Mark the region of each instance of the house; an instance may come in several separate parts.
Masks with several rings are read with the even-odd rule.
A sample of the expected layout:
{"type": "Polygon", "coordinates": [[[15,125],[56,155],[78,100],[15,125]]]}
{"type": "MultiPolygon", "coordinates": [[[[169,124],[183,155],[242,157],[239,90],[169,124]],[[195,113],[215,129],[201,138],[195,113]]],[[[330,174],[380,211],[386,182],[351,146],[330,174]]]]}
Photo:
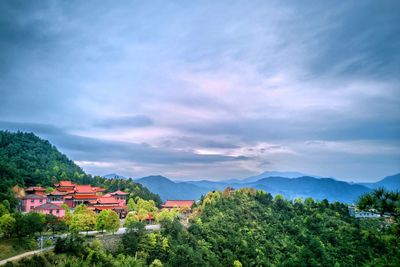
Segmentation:
{"type": "Polygon", "coordinates": [[[73,192],[76,185],[77,184],[74,184],[70,181],[60,181],[60,183],[56,184],[54,184],[54,185],[58,191],[67,192],[73,192]]]}
{"type": "Polygon", "coordinates": [[[168,200],[164,203],[166,204],[160,205],[164,208],[162,209],[173,209],[175,208],[186,211],[190,211],[195,202],[194,200],[168,200]]]}
{"type": "Polygon", "coordinates": [[[41,205],[47,202],[47,200],[46,196],[34,194],[29,194],[22,198],[22,211],[26,212],[30,212],[31,211],[36,207],[41,205]]]}
{"type": "Polygon", "coordinates": [[[64,217],[65,215],[65,210],[58,205],[57,205],[53,203],[47,203],[43,204],[34,208],[33,211],[42,213],[47,214],[51,214],[57,217],[64,217]]]}

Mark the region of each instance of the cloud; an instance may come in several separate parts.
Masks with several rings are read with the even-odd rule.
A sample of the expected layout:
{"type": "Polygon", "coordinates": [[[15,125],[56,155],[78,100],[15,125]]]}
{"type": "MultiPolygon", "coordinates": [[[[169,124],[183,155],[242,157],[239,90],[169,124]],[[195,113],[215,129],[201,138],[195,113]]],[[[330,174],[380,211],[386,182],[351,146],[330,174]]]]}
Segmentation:
{"type": "Polygon", "coordinates": [[[127,128],[144,127],[153,125],[153,121],[148,117],[143,115],[135,115],[133,116],[123,116],[111,118],[104,119],[94,124],[95,127],[108,128],[127,128]]]}
{"type": "Polygon", "coordinates": [[[61,150],[85,166],[86,170],[98,174],[120,170],[126,175],[162,173],[178,178],[181,173],[187,178],[242,176],[255,174],[266,170],[289,170],[345,177],[352,175],[370,179],[398,171],[400,157],[389,148],[399,149],[400,123],[400,89],[399,85],[400,61],[400,17],[396,0],[378,4],[374,1],[334,3],[259,1],[229,3],[225,1],[140,3],[127,1],[122,3],[66,2],[42,1],[38,4],[3,0],[0,4],[0,119],[3,128],[33,131],[55,143],[61,150]],[[387,152],[382,157],[380,148],[387,152]]]}

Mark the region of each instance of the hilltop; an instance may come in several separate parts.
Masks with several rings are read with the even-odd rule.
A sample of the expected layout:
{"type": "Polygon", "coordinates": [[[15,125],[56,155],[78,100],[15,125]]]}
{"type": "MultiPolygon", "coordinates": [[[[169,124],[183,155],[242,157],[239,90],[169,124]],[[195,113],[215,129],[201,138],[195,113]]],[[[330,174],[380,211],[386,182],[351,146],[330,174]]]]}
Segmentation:
{"type": "Polygon", "coordinates": [[[117,179],[108,179],[97,176],[94,177],[85,173],[82,169],[48,141],[44,140],[32,133],[18,132],[0,131],[0,201],[6,199],[10,201],[12,205],[17,205],[11,188],[15,185],[19,185],[24,187],[38,185],[46,187],[51,186],[61,180],[69,180],[81,184],[90,184],[96,186],[102,186],[111,190],[115,190],[128,188],[131,193],[144,199],[153,199],[157,203],[161,203],[159,196],[151,192],[145,187],[140,184],[134,182],[130,179],[125,180],[117,179]]]}

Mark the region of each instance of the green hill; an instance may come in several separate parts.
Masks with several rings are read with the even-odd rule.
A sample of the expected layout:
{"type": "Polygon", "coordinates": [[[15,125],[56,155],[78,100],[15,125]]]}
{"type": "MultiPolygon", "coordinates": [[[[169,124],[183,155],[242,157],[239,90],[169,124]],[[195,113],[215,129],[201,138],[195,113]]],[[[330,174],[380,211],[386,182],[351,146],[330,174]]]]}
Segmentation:
{"type": "Polygon", "coordinates": [[[129,189],[132,193],[145,199],[152,199],[159,203],[161,202],[159,196],[150,192],[147,188],[131,180],[107,179],[101,177],[88,175],[77,165],[65,155],[58,151],[56,147],[32,133],[0,131],[0,201],[7,199],[15,205],[15,201],[11,189],[13,185],[28,186],[36,185],[49,186],[59,181],[67,179],[80,184],[90,184],[98,186],[103,186],[111,190],[122,189],[120,190],[129,189]]]}

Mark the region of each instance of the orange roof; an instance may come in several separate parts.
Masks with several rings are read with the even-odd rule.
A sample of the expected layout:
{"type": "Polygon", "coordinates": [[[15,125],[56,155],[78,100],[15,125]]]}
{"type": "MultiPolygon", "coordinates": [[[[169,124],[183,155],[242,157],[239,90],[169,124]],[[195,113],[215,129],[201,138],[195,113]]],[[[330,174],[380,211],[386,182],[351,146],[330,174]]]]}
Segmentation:
{"type": "Polygon", "coordinates": [[[73,197],[76,199],[96,199],[99,197],[96,195],[74,195],[73,197]]]}
{"type": "Polygon", "coordinates": [[[95,192],[94,187],[93,189],[91,185],[76,185],[75,188],[75,192],[78,193],[91,193],[95,192]]]}
{"type": "Polygon", "coordinates": [[[106,204],[111,204],[115,203],[117,204],[119,203],[117,199],[113,197],[99,197],[96,201],[97,203],[106,204]]]}
{"type": "Polygon", "coordinates": [[[46,195],[65,195],[66,193],[67,192],[62,192],[58,190],[55,190],[50,193],[46,195]]]}
{"type": "Polygon", "coordinates": [[[177,208],[186,207],[191,208],[192,206],[195,202],[194,200],[167,200],[162,206],[162,207],[167,208],[177,208]]]}
{"type": "Polygon", "coordinates": [[[112,195],[129,195],[129,193],[124,192],[120,190],[110,193],[112,195]]]}
{"type": "Polygon", "coordinates": [[[92,210],[101,210],[116,209],[120,210],[123,209],[127,209],[127,207],[125,206],[114,206],[108,205],[110,206],[89,206],[88,208],[92,210]]]}

